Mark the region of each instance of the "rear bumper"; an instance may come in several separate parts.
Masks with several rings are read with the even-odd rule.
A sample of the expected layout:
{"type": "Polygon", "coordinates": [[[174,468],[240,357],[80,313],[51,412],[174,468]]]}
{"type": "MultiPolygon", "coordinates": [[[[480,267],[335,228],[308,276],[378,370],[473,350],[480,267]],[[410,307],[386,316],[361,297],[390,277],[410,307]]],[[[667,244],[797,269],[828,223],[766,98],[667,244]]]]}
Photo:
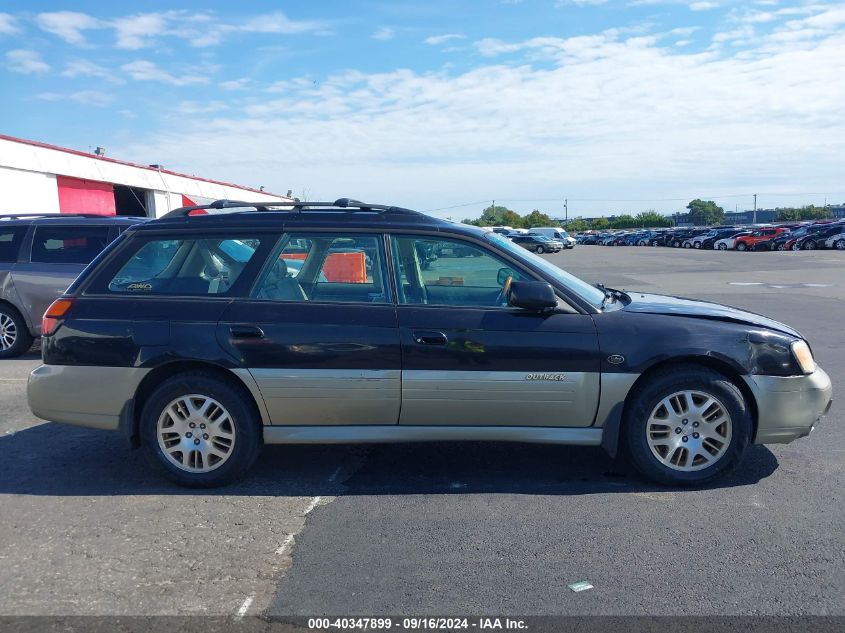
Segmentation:
{"type": "Polygon", "coordinates": [[[120,423],[120,417],[128,399],[133,397],[142,379],[151,370],[135,368],[41,365],[30,373],[27,390],[29,407],[35,416],[50,421],[108,430],[118,430],[120,423]]]}
{"type": "Polygon", "coordinates": [[[756,398],[758,409],[758,425],[755,443],[787,443],[807,435],[812,431],[815,425],[828,411],[832,402],[832,385],[829,377],[821,368],[817,368],[811,375],[792,377],[755,376],[743,377],[756,398]]]}

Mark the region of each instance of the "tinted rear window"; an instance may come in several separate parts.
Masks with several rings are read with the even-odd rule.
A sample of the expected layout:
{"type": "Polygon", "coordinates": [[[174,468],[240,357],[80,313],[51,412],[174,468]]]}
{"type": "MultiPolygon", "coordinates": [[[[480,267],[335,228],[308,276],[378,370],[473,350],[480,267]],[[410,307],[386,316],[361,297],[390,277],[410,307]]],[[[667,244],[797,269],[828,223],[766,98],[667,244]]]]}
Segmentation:
{"type": "Polygon", "coordinates": [[[207,238],[192,239],[160,239],[136,242],[130,258],[111,279],[108,285],[109,292],[139,294],[157,294],[195,296],[224,294],[234,285],[259,248],[263,238],[249,237],[228,238],[216,236],[207,238]]]}
{"type": "Polygon", "coordinates": [[[25,227],[18,226],[14,227],[5,227],[0,226],[0,262],[8,263],[17,261],[18,253],[25,231],[25,227]]]}
{"type": "Polygon", "coordinates": [[[32,247],[31,261],[39,263],[68,264],[88,264],[109,244],[110,226],[38,226],[35,230],[32,247]]]}

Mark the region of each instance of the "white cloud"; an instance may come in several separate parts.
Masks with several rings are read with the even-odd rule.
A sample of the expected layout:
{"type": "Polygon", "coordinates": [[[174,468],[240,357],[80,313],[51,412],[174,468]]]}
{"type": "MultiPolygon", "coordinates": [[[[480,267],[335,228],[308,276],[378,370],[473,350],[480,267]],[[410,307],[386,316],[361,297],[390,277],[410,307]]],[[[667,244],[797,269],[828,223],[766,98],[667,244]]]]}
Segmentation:
{"type": "MultiPolygon", "coordinates": [[[[271,190],[307,189],[378,199],[424,209],[486,198],[555,198],[566,192],[570,198],[639,198],[753,190],[839,191],[845,163],[845,82],[839,81],[845,42],[836,14],[817,15],[783,27],[783,32],[801,32],[801,38],[782,43],[760,33],[742,48],[725,47],[703,52],[660,36],[628,37],[615,31],[567,38],[533,38],[522,41],[488,40],[482,48],[490,55],[508,54],[507,64],[493,58],[468,71],[366,73],[354,70],[321,78],[286,79],[283,91],[259,102],[245,102],[236,95],[226,101],[231,108],[166,125],[137,144],[120,148],[120,155],[142,161],[151,156],[192,171],[237,181],[266,183],[271,190]],[[544,63],[532,63],[541,54],[544,63]]],[[[606,212],[600,204],[580,212],[606,212]]],[[[644,203],[668,211],[672,204],[644,203]]]]}
{"type": "Polygon", "coordinates": [[[239,78],[239,79],[224,81],[219,84],[222,89],[230,91],[244,90],[252,81],[248,78],[239,78]]]}
{"type": "Polygon", "coordinates": [[[689,9],[693,11],[703,11],[715,9],[721,6],[717,3],[706,0],[699,1],[693,2],[689,5],[689,9]]]}
{"type": "Polygon", "coordinates": [[[214,101],[183,101],[177,104],[176,109],[179,113],[191,115],[202,114],[208,114],[230,109],[230,105],[223,101],[216,100],[214,101]]]}
{"type": "Polygon", "coordinates": [[[61,74],[62,76],[71,78],[82,77],[89,77],[100,78],[112,83],[125,83],[122,79],[113,74],[110,70],[89,60],[81,59],[77,59],[67,63],[61,74]]]}
{"type": "Polygon", "coordinates": [[[608,0],[556,0],[555,5],[557,7],[564,7],[568,5],[585,6],[592,6],[604,4],[608,2],[608,0]]]}
{"type": "Polygon", "coordinates": [[[150,13],[134,15],[116,19],[112,21],[112,25],[115,30],[116,41],[118,48],[134,50],[150,46],[156,38],[166,34],[168,28],[169,18],[174,17],[175,12],[167,13],[150,13]]]}
{"type": "Polygon", "coordinates": [[[47,92],[36,95],[36,99],[47,101],[61,101],[70,100],[85,105],[97,107],[104,107],[110,104],[114,101],[114,96],[100,91],[90,90],[85,91],[78,91],[73,93],[67,94],[51,92],[47,92]]]}
{"type": "Polygon", "coordinates": [[[35,17],[35,22],[41,29],[58,37],[70,44],[81,46],[87,43],[84,31],[92,29],[102,28],[106,25],[98,19],[84,13],[72,11],[42,12],[35,17]]]}
{"type": "Polygon", "coordinates": [[[188,73],[177,75],[172,74],[158,67],[155,63],[145,60],[138,60],[121,66],[122,70],[130,75],[131,78],[137,81],[151,81],[175,85],[185,85],[209,83],[209,78],[206,76],[188,73]]]}
{"type": "Polygon", "coordinates": [[[21,74],[43,74],[50,70],[50,66],[42,60],[38,51],[18,49],[6,52],[6,65],[8,69],[21,74]]]}
{"type": "Polygon", "coordinates": [[[18,33],[19,31],[16,18],[10,14],[0,12],[0,35],[12,35],[18,33]]]}
{"type": "Polygon", "coordinates": [[[374,32],[371,36],[372,39],[381,40],[389,40],[395,38],[395,33],[394,29],[387,27],[381,27],[374,32]]]}
{"type": "Polygon", "coordinates": [[[456,33],[441,34],[443,35],[430,36],[424,39],[424,43],[431,45],[440,45],[450,41],[464,39],[467,37],[464,34],[456,33]]]}

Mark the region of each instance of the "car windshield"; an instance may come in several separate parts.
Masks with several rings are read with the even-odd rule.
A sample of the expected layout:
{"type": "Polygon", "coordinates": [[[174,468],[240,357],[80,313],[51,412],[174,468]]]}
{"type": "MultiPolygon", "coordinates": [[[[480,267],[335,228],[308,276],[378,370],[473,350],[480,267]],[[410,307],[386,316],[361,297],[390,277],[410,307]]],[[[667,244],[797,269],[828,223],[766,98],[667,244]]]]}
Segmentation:
{"type": "Polygon", "coordinates": [[[512,242],[492,232],[485,233],[485,239],[493,243],[502,250],[519,260],[527,262],[538,268],[564,286],[586,300],[597,308],[601,306],[606,294],[598,288],[568,273],[541,257],[523,248],[517,246],[512,242]]]}

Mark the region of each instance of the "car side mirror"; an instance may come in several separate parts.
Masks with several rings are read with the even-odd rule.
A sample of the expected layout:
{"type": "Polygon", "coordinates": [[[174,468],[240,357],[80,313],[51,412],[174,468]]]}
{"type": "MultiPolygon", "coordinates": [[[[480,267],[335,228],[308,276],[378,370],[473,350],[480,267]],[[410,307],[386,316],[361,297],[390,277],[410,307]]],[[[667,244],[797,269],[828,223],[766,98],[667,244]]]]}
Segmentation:
{"type": "Polygon", "coordinates": [[[512,281],[508,294],[508,305],[532,311],[540,311],[547,309],[556,307],[558,304],[557,298],[551,285],[547,282],[531,281],[512,281]]]}
{"type": "Polygon", "coordinates": [[[512,269],[505,267],[499,269],[497,276],[497,281],[498,285],[504,287],[506,282],[509,277],[515,277],[516,273],[512,269]]]}

